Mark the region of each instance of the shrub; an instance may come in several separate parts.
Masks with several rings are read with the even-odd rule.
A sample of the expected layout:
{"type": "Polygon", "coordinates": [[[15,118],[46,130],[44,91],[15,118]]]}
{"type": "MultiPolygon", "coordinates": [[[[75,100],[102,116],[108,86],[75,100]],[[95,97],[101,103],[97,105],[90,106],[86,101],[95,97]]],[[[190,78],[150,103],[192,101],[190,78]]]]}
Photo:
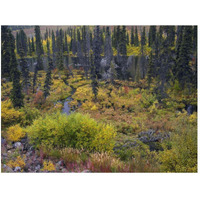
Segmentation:
{"type": "Polygon", "coordinates": [[[45,101],[45,99],[42,91],[40,90],[34,95],[33,104],[37,107],[41,107],[41,106],[45,101]]]}
{"type": "Polygon", "coordinates": [[[8,161],[7,166],[8,166],[13,169],[16,167],[20,167],[22,170],[25,166],[25,161],[24,163],[25,157],[25,155],[23,158],[19,156],[17,156],[17,157],[14,161],[12,160],[8,161]]]}
{"type": "Polygon", "coordinates": [[[3,129],[5,127],[9,127],[7,126],[13,125],[20,122],[22,118],[23,113],[19,111],[14,109],[12,104],[10,100],[6,100],[8,101],[2,101],[1,104],[1,113],[2,125],[3,129]]]}
{"type": "Polygon", "coordinates": [[[160,153],[160,160],[162,164],[161,166],[161,170],[165,172],[197,172],[197,123],[195,118],[195,114],[192,116],[187,116],[186,112],[184,113],[180,113],[174,123],[174,130],[172,134],[171,135],[171,148],[170,150],[166,149],[166,150],[160,153]]]}
{"type": "Polygon", "coordinates": [[[40,111],[37,109],[35,108],[25,107],[20,110],[22,111],[24,115],[23,114],[23,118],[20,124],[23,126],[31,125],[33,121],[39,117],[40,115],[40,111]]]}
{"type": "Polygon", "coordinates": [[[41,117],[34,121],[32,126],[28,127],[26,130],[31,141],[38,149],[42,145],[50,147],[62,148],[67,147],[82,149],[82,148],[87,149],[90,151],[107,151],[109,152],[113,150],[114,144],[115,130],[112,125],[107,125],[102,123],[98,123],[93,119],[88,116],[90,115],[85,115],[78,113],[74,113],[68,116],[64,114],[59,113],[55,113],[50,115],[47,114],[43,117],[41,117]]]}
{"type": "Polygon", "coordinates": [[[14,142],[18,141],[25,136],[25,133],[22,128],[18,125],[14,125],[14,126],[9,127],[7,131],[7,138],[9,141],[13,141],[14,142]]]}
{"type": "Polygon", "coordinates": [[[43,169],[40,170],[43,171],[48,172],[55,171],[56,170],[54,164],[50,161],[44,161],[43,164],[43,169]]]}

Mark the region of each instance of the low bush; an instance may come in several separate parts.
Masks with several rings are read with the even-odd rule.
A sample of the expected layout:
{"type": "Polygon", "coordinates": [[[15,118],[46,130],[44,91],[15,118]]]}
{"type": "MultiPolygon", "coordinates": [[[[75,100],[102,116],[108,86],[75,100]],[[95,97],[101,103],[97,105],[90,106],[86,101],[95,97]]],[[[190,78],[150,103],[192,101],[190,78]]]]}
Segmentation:
{"type": "Polygon", "coordinates": [[[7,126],[13,125],[20,122],[22,119],[22,117],[23,113],[19,111],[14,109],[12,104],[10,100],[6,100],[8,101],[2,101],[1,104],[1,116],[2,124],[2,128],[9,127],[7,126]]]}
{"type": "Polygon", "coordinates": [[[114,146],[114,139],[116,134],[113,126],[111,125],[100,123],[89,117],[89,115],[85,115],[78,113],[74,113],[68,116],[65,115],[58,112],[53,114],[47,114],[43,117],[39,118],[33,122],[32,126],[27,127],[26,130],[31,141],[38,149],[41,145],[44,146],[60,148],[69,147],[81,149],[86,149],[90,151],[106,151],[111,152],[114,146]]]}
{"type": "Polygon", "coordinates": [[[7,135],[6,136],[8,141],[10,141],[14,142],[18,141],[25,136],[25,133],[23,129],[18,125],[14,125],[14,126],[9,127],[7,131],[7,135]]]}

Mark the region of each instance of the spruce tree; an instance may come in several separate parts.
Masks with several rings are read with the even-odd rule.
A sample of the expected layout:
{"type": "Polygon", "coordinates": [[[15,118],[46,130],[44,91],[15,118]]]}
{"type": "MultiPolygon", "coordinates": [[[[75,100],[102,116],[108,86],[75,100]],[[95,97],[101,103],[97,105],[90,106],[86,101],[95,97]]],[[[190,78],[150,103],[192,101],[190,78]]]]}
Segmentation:
{"type": "Polygon", "coordinates": [[[191,83],[192,79],[192,70],[190,64],[192,52],[193,45],[192,36],[193,32],[192,31],[192,26],[186,26],[183,28],[183,32],[182,41],[181,43],[179,55],[177,61],[177,70],[176,74],[178,79],[181,84],[181,85],[183,89],[185,85],[191,83]]]}
{"type": "Polygon", "coordinates": [[[32,36],[32,52],[36,52],[35,51],[34,38],[32,36]]]}
{"type": "Polygon", "coordinates": [[[56,39],[56,65],[59,70],[62,70],[64,68],[63,61],[63,44],[62,33],[62,29],[60,29],[60,32],[59,30],[58,35],[56,39]]]}
{"type": "Polygon", "coordinates": [[[94,43],[94,48],[93,52],[94,56],[94,62],[95,72],[98,79],[102,78],[101,77],[100,70],[101,54],[101,44],[100,31],[99,26],[96,26],[95,28],[94,43]]]}
{"type": "Polygon", "coordinates": [[[64,47],[64,51],[68,53],[68,48],[67,37],[66,30],[65,32],[65,40],[64,47]]]}
{"type": "Polygon", "coordinates": [[[134,41],[134,45],[137,46],[139,46],[139,42],[138,35],[137,27],[136,25],[135,30],[134,41]]]}
{"type": "Polygon", "coordinates": [[[94,101],[98,100],[97,99],[98,91],[98,80],[95,67],[94,64],[93,54],[92,56],[91,54],[91,67],[92,65],[91,70],[91,78],[92,82],[91,82],[93,94],[94,94],[94,101]]]}
{"type": "Polygon", "coordinates": [[[25,56],[27,56],[28,48],[27,41],[27,37],[24,31],[21,29],[18,36],[19,37],[18,40],[19,55],[21,56],[21,54],[25,54],[25,56]]]}
{"type": "Polygon", "coordinates": [[[53,66],[55,69],[56,57],[56,44],[54,32],[52,29],[52,46],[53,60],[53,66]]]}
{"type": "Polygon", "coordinates": [[[10,62],[10,45],[9,34],[9,30],[7,26],[1,26],[1,60],[2,58],[1,65],[1,71],[2,77],[9,77],[10,75],[11,69],[9,64],[10,62]]]}
{"type": "Polygon", "coordinates": [[[43,68],[42,56],[43,52],[42,43],[41,41],[40,28],[39,26],[35,26],[35,31],[36,43],[36,47],[37,63],[37,70],[42,70],[43,68]]]}
{"type": "Polygon", "coordinates": [[[11,45],[10,46],[10,65],[12,69],[12,83],[13,87],[11,91],[11,95],[10,97],[14,107],[18,107],[19,108],[23,106],[24,105],[23,101],[24,95],[22,94],[20,80],[20,73],[17,67],[17,61],[15,53],[15,41],[14,36],[13,36],[10,31],[9,36],[11,45]]]}
{"type": "Polygon", "coordinates": [[[141,37],[141,51],[143,55],[144,47],[146,44],[146,38],[145,27],[143,27],[143,29],[141,37]]]}
{"type": "Polygon", "coordinates": [[[32,39],[28,38],[28,55],[31,56],[32,56],[32,49],[31,40],[32,39]]]}
{"type": "Polygon", "coordinates": [[[129,45],[129,33],[127,31],[127,37],[126,42],[127,40],[127,45],[129,45]]]}
{"type": "Polygon", "coordinates": [[[52,59],[50,53],[50,48],[49,41],[47,38],[47,47],[48,63],[48,67],[45,80],[44,89],[44,96],[46,100],[47,97],[50,93],[50,86],[52,83],[51,71],[53,68],[53,64],[52,59]]]}
{"type": "Polygon", "coordinates": [[[132,26],[131,31],[131,45],[134,45],[135,44],[134,39],[134,30],[132,26]]]}
{"type": "Polygon", "coordinates": [[[149,44],[149,47],[153,47],[152,46],[155,41],[156,37],[156,26],[150,26],[149,33],[149,42],[148,40],[149,44]]]}

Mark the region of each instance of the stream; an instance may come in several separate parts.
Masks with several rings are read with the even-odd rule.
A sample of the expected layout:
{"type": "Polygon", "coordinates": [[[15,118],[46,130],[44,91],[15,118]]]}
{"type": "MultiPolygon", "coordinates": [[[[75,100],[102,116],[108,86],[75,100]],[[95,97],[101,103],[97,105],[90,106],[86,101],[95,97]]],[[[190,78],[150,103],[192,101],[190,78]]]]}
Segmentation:
{"type": "MultiPolygon", "coordinates": [[[[67,83],[68,82],[64,81],[66,85],[70,86],[72,88],[71,95],[64,100],[65,101],[59,101],[57,102],[62,102],[64,105],[62,111],[62,113],[64,113],[68,115],[70,115],[70,113],[76,109],[74,105],[72,109],[69,104],[73,99],[72,96],[76,91],[76,88],[75,88],[67,83]]],[[[82,106],[81,105],[80,101],[78,104],[78,107],[82,106]]]]}

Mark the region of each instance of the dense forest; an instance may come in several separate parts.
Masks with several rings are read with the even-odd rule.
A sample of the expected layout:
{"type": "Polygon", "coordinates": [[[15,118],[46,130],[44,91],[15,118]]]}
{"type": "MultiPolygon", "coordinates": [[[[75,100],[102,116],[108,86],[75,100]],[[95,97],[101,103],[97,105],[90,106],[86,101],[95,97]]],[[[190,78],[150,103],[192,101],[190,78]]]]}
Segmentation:
{"type": "Polygon", "coordinates": [[[1,26],[1,168],[2,172],[197,172],[197,26],[64,26],[60,28],[49,26],[42,32],[42,26],[1,26]]]}

